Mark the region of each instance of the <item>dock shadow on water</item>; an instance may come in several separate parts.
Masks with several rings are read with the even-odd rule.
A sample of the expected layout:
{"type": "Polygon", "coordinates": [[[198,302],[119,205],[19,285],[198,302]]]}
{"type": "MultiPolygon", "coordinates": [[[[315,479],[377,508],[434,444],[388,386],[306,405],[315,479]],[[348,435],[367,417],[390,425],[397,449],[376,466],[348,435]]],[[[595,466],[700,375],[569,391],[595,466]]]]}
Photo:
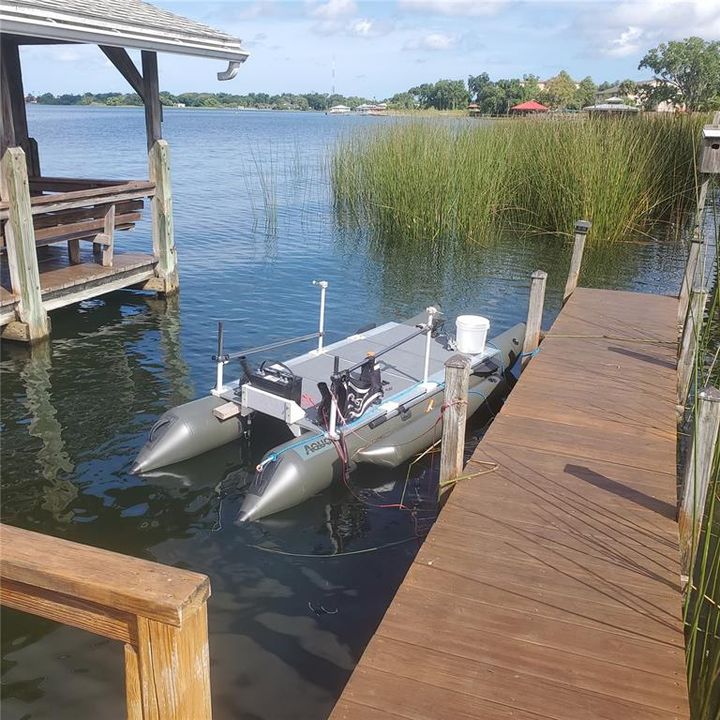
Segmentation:
{"type": "MultiPolygon", "coordinates": [[[[235,523],[252,467],[235,444],[145,477],[130,476],[129,469],[155,419],[165,410],[206,393],[212,381],[215,321],[225,320],[228,348],[255,345],[316,330],[317,310],[310,280],[329,279],[328,326],[332,340],[365,324],[407,318],[436,303],[452,318],[466,311],[486,314],[498,333],[526,317],[529,273],[540,267],[549,271],[545,326],[559,309],[571,244],[557,238],[500,237],[484,247],[446,246],[441,253],[376,243],[367,231],[351,232],[335,226],[328,182],[317,165],[351,123],[384,122],[383,118],[341,118],[289,113],[186,112],[167,108],[165,126],[173,151],[175,220],[181,276],[180,298],[167,301],[120,292],[53,313],[53,341],[32,351],[3,344],[0,366],[2,374],[2,520],[9,524],[206,573],[212,583],[209,616],[213,709],[216,720],[326,717],[430,527],[436,511],[436,457],[389,472],[353,473],[349,487],[340,483],[302,505],[258,523],[235,523]],[[269,228],[252,221],[254,210],[270,203],[277,209],[269,228]],[[214,154],[205,154],[202,138],[210,126],[214,133],[214,154]],[[261,161],[267,184],[248,184],[244,178],[257,174],[261,161]],[[197,177],[212,177],[214,183],[198,184],[197,177]],[[410,511],[389,507],[402,502],[410,511]]],[[[124,682],[120,644],[8,610],[2,620],[3,720],[124,716],[124,682]]],[[[142,110],[28,107],[47,174],[104,177],[109,163],[121,177],[143,177],[142,110]]],[[[613,251],[588,264],[589,285],[668,292],[675,290],[683,254],[668,244],[615,244],[613,251]]]]}

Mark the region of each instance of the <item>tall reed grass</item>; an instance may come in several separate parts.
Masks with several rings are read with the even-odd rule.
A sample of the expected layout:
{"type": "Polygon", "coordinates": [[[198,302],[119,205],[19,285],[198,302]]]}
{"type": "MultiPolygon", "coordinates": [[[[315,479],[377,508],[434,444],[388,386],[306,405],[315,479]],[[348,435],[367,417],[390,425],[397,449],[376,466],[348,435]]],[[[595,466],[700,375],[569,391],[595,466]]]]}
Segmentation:
{"type": "Polygon", "coordinates": [[[582,216],[593,221],[593,240],[613,242],[632,234],[647,233],[660,222],[678,231],[695,199],[696,176],[695,159],[703,116],[643,116],[631,118],[563,119],[519,119],[505,122],[446,124],[434,122],[399,123],[341,139],[335,150],[330,167],[335,209],[339,221],[356,226],[368,226],[387,241],[425,241],[441,244],[463,240],[484,242],[506,229],[525,234],[571,233],[573,220],[582,216]]]}

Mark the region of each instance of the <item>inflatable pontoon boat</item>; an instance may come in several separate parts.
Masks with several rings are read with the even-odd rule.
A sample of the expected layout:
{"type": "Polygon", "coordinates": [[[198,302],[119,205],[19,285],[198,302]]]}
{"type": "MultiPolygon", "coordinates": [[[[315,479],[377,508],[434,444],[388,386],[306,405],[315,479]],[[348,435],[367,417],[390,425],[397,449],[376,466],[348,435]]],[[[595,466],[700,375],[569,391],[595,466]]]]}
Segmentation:
{"type": "Polygon", "coordinates": [[[324,346],[324,333],[326,281],[315,281],[321,291],[319,332],[229,354],[223,352],[223,330],[219,324],[215,387],[210,396],[181,405],[163,414],[153,427],[133,467],[133,473],[142,473],[190,458],[248,435],[255,414],[272,417],[289,427],[294,439],[271,449],[263,457],[242,506],[240,520],[256,520],[295,506],[321,491],[361,462],[394,468],[431,445],[441,436],[441,416],[444,393],[444,362],[459,351],[470,357],[468,416],[477,411],[483,402],[492,398],[520,354],[526,326],[519,324],[486,343],[487,321],[479,316],[459,317],[457,341],[442,332],[444,322],[435,307],[403,323],[392,322],[359,331],[338,342],[324,346]],[[249,366],[247,355],[270,352],[280,347],[317,338],[317,348],[285,362],[265,360],[257,369],[249,366]],[[238,359],[243,370],[242,378],[224,383],[224,365],[238,359]]]}

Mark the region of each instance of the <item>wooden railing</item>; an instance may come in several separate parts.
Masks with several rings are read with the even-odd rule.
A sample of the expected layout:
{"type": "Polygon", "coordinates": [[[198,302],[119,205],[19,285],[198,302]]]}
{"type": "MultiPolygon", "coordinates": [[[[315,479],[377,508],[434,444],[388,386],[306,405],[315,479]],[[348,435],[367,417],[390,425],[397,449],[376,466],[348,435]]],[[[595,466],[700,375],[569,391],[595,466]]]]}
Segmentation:
{"type": "Polygon", "coordinates": [[[209,581],[206,576],[0,524],[0,604],[94,633],[124,643],[126,680],[127,716],[129,720],[209,720],[211,716],[206,602],[210,592],[209,581]]]}
{"type": "MultiPolygon", "coordinates": [[[[152,198],[155,193],[155,184],[148,181],[130,181],[63,178],[41,178],[29,178],[31,196],[30,207],[36,247],[66,241],[71,262],[76,264],[80,262],[80,240],[91,241],[96,255],[104,266],[112,266],[115,230],[131,229],[140,218],[145,198],[152,198]]],[[[0,249],[5,245],[4,222],[10,218],[9,202],[0,202],[0,249]]]]}

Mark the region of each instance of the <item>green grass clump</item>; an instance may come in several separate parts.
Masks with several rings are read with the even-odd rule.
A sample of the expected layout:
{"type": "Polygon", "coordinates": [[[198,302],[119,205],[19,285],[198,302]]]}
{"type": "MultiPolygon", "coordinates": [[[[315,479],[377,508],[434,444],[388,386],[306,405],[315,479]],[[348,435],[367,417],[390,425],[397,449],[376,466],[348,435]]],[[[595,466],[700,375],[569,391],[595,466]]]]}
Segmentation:
{"type": "Polygon", "coordinates": [[[584,216],[594,222],[593,238],[613,242],[631,234],[646,233],[660,222],[679,230],[695,198],[697,144],[704,117],[645,115],[631,118],[565,119],[516,119],[510,122],[443,124],[436,122],[399,123],[341,140],[330,165],[336,213],[341,222],[370,227],[380,237],[394,241],[484,241],[507,229],[525,234],[571,233],[573,220],[584,216]]]}

